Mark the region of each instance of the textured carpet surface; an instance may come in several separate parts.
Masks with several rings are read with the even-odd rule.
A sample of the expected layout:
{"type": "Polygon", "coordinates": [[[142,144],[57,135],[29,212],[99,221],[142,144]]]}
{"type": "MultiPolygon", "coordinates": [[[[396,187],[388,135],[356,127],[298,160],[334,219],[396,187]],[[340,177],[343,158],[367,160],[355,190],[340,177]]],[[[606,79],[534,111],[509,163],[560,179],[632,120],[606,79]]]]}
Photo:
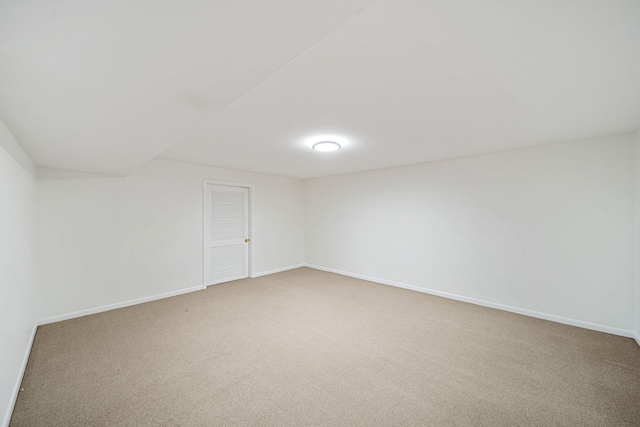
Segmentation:
{"type": "Polygon", "coordinates": [[[217,285],[207,290],[39,327],[10,426],[215,426],[238,425],[265,426],[515,426],[611,426],[640,425],[640,348],[633,340],[304,268],[278,274],[217,285]]]}

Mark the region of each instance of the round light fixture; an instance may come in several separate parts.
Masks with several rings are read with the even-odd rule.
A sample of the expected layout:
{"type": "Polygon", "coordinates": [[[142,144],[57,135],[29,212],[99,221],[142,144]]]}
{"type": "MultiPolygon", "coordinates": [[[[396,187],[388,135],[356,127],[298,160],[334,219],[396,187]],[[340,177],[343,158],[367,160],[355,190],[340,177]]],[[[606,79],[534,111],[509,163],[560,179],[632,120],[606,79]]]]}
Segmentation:
{"type": "Polygon", "coordinates": [[[317,151],[326,152],[331,152],[336,151],[341,149],[341,145],[336,142],[332,141],[321,141],[314,144],[313,144],[312,148],[317,151]]]}

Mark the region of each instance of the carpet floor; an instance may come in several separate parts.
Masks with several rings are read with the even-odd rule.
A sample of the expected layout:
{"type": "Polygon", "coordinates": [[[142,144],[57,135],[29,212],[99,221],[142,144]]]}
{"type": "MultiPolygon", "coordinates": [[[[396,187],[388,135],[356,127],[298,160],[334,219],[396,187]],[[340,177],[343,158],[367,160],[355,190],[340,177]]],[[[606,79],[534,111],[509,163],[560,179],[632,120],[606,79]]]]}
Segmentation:
{"type": "Polygon", "coordinates": [[[278,274],[217,285],[201,291],[39,327],[10,426],[515,426],[640,426],[640,347],[629,339],[309,269],[303,268],[278,274]]]}

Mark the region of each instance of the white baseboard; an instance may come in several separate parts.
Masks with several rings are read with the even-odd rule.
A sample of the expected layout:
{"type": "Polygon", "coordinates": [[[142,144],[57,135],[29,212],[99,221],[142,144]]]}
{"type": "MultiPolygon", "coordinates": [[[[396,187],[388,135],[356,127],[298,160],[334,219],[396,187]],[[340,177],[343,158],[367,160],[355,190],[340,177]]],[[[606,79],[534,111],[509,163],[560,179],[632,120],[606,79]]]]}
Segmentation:
{"type": "Polygon", "coordinates": [[[180,295],[204,289],[202,286],[196,286],[175,291],[168,292],[151,296],[126,301],[93,308],[87,309],[65,314],[39,319],[38,325],[43,325],[80,317],[130,306],[157,300],[180,295]]]}
{"type": "Polygon", "coordinates": [[[37,320],[34,324],[33,328],[23,359],[16,382],[14,389],[11,395],[7,409],[2,422],[2,427],[8,427],[10,422],[17,399],[20,389],[31,351],[35,337],[38,325],[37,320]]]}
{"type": "Polygon", "coordinates": [[[635,332],[633,337],[639,346],[640,346],[640,333],[635,332]]]}
{"type": "Polygon", "coordinates": [[[416,291],[446,298],[474,304],[487,307],[515,313],[569,325],[630,338],[635,338],[640,346],[640,337],[633,331],[564,317],[522,308],[515,307],[483,300],[463,296],[401,283],[358,274],[343,271],[321,266],[307,264],[304,266],[314,269],[338,274],[382,284],[416,291]]]}
{"type": "Polygon", "coordinates": [[[295,264],[297,265],[293,265],[275,269],[267,271],[256,273],[255,273],[250,277],[254,278],[282,272],[295,269],[304,267],[306,265],[304,264],[295,264]]]}
{"type": "MultiPolygon", "coordinates": [[[[161,299],[201,290],[207,288],[202,286],[193,287],[151,296],[126,301],[93,308],[87,309],[65,314],[43,318],[38,320],[38,325],[43,325],[71,319],[84,316],[130,306],[161,299]]],[[[304,267],[304,264],[298,264],[253,274],[251,278],[255,278],[298,268],[304,267]]]]}

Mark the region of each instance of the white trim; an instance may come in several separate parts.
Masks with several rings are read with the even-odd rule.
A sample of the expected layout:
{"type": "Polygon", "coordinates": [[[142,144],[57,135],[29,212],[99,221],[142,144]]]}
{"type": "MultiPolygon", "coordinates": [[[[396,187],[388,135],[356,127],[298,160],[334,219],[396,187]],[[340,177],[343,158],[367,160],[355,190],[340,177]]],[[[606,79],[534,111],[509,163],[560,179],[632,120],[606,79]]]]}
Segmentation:
{"type": "Polygon", "coordinates": [[[257,273],[250,277],[253,278],[257,278],[263,276],[269,275],[282,272],[300,268],[305,267],[305,264],[295,264],[297,265],[293,265],[261,272],[257,273]]]}
{"type": "Polygon", "coordinates": [[[250,183],[219,180],[203,178],[202,209],[202,267],[202,287],[204,290],[208,286],[205,280],[206,276],[205,270],[206,266],[205,256],[206,252],[205,247],[207,243],[205,240],[206,220],[206,213],[207,209],[206,205],[207,195],[207,184],[247,188],[248,190],[248,238],[249,240],[248,255],[249,260],[248,265],[248,277],[253,277],[252,274],[254,269],[253,262],[253,240],[252,236],[253,228],[254,185],[250,183]]]}
{"type": "Polygon", "coordinates": [[[13,392],[12,393],[9,400],[2,424],[3,427],[8,427],[13,413],[19,392],[32,348],[35,337],[39,323],[36,321],[34,324],[30,339],[26,349],[13,392]]]}
{"type": "Polygon", "coordinates": [[[168,292],[151,296],[139,298],[122,302],[92,308],[55,316],[39,319],[37,323],[39,325],[43,325],[94,314],[144,303],[180,295],[204,289],[202,286],[196,286],[175,291],[168,292]]]}
{"type": "Polygon", "coordinates": [[[411,290],[478,305],[533,317],[569,325],[630,338],[635,338],[640,346],[640,337],[633,331],[564,317],[536,311],[506,305],[444,292],[401,283],[377,278],[314,265],[308,264],[304,266],[314,269],[356,278],[382,284],[411,290]]]}
{"type": "Polygon", "coordinates": [[[635,180],[634,203],[635,210],[634,221],[634,227],[635,233],[634,248],[635,298],[635,306],[634,327],[636,330],[633,337],[640,346],[640,259],[640,221],[638,217],[640,213],[640,199],[638,196],[640,192],[640,129],[634,133],[634,158],[635,162],[634,175],[635,180]]]}

